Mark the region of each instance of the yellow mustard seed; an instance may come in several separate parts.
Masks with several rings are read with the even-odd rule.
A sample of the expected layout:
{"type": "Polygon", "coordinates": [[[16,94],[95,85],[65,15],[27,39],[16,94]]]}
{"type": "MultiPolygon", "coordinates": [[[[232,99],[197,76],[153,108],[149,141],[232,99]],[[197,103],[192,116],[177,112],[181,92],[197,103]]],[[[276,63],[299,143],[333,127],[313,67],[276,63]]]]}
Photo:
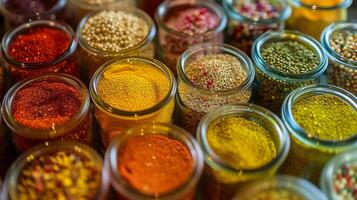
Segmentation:
{"type": "Polygon", "coordinates": [[[304,198],[300,195],[288,190],[284,189],[269,189],[260,192],[252,196],[251,200],[303,200],[306,198],[304,198]]]}

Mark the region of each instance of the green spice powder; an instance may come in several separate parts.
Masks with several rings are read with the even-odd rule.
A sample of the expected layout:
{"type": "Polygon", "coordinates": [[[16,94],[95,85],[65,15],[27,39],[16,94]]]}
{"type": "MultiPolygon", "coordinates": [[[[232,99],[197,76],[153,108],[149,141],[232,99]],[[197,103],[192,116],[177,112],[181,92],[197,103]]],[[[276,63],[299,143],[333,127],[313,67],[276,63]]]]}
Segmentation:
{"type": "Polygon", "coordinates": [[[270,162],[276,155],[276,149],[273,141],[268,131],[257,123],[237,116],[226,116],[213,121],[209,126],[207,132],[207,139],[210,146],[214,152],[230,166],[236,169],[253,169],[261,167],[270,162]]]}
{"type": "Polygon", "coordinates": [[[293,111],[293,116],[297,123],[305,130],[309,137],[314,138],[318,138],[324,140],[344,140],[352,136],[357,134],[357,110],[341,99],[334,95],[328,94],[322,95],[317,95],[304,98],[296,102],[293,106],[292,113],[293,111]]]}

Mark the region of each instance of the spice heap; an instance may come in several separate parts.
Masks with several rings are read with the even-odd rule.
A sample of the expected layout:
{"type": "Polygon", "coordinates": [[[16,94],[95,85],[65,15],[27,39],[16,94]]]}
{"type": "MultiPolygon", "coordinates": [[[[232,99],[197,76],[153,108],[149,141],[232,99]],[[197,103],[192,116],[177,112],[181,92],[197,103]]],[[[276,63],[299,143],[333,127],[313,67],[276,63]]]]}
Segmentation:
{"type": "Polygon", "coordinates": [[[357,131],[357,111],[353,107],[336,96],[328,94],[322,95],[317,95],[304,98],[296,102],[293,106],[292,113],[293,111],[293,116],[296,121],[305,131],[308,135],[308,137],[321,139],[322,140],[344,140],[356,135],[357,131]]]}
{"type": "Polygon", "coordinates": [[[40,0],[8,0],[3,2],[5,2],[5,7],[11,12],[27,16],[35,16],[39,14],[37,13],[42,13],[54,6],[58,1],[59,0],[52,0],[48,1],[40,0]]]}
{"type": "Polygon", "coordinates": [[[260,192],[254,195],[253,196],[250,200],[305,200],[305,198],[291,191],[284,189],[269,189],[260,192]]]}
{"type": "Polygon", "coordinates": [[[181,84],[179,86],[179,91],[180,97],[184,105],[188,107],[188,109],[182,109],[180,118],[180,122],[183,127],[190,132],[194,133],[199,122],[205,114],[207,112],[218,106],[228,104],[240,102],[247,102],[250,98],[251,92],[249,91],[238,92],[234,95],[228,96],[220,96],[213,93],[204,93],[196,89],[200,89],[215,92],[219,92],[233,89],[239,87],[247,78],[247,71],[242,65],[238,58],[228,54],[208,54],[197,58],[197,59],[190,62],[185,67],[186,76],[188,77],[195,88],[193,89],[181,84]]]}
{"type": "Polygon", "coordinates": [[[352,200],[357,199],[357,163],[355,162],[351,162],[353,163],[348,163],[343,165],[339,167],[333,176],[333,185],[334,191],[337,195],[339,200],[340,199],[347,200],[352,200]]]}
{"type": "Polygon", "coordinates": [[[129,12],[116,10],[117,11],[104,10],[90,17],[83,27],[81,31],[83,39],[90,47],[103,51],[112,52],[119,52],[126,49],[133,47],[139,44],[148,34],[149,28],[146,22],[141,18],[129,12]]]}
{"type": "Polygon", "coordinates": [[[279,17],[282,9],[282,1],[270,0],[245,0],[243,1],[239,1],[234,3],[234,8],[236,12],[245,17],[256,22],[256,24],[250,24],[250,23],[231,20],[228,29],[228,33],[230,38],[230,42],[245,52],[249,55],[252,45],[256,39],[265,32],[269,30],[279,30],[282,26],[281,22],[273,22],[269,24],[265,23],[263,24],[259,24],[260,21],[271,20],[279,17]]]}
{"type": "Polygon", "coordinates": [[[156,197],[176,189],[188,180],[193,172],[193,160],[187,147],[179,141],[170,138],[162,135],[145,135],[143,136],[135,136],[129,139],[120,149],[118,165],[120,175],[133,187],[137,190],[143,193],[153,195],[156,197]]]}
{"type": "MultiPolygon", "coordinates": [[[[330,46],[332,50],[345,59],[357,62],[357,33],[353,33],[349,31],[339,31],[333,34],[330,39],[330,46]]],[[[331,82],[348,90],[357,95],[357,69],[337,63],[332,61],[331,66],[328,70],[329,77],[331,82]]]]}
{"type": "Polygon", "coordinates": [[[101,172],[101,168],[89,155],[69,150],[59,150],[50,152],[31,159],[23,168],[20,172],[17,181],[17,186],[16,186],[19,199],[93,199],[95,198],[100,187],[101,172]]]}
{"type": "Polygon", "coordinates": [[[267,130],[256,122],[237,116],[226,116],[217,119],[211,122],[207,130],[207,135],[206,135],[208,143],[214,152],[228,165],[238,170],[241,169],[255,169],[263,166],[272,161],[276,155],[276,149],[272,138],[267,130]]]}

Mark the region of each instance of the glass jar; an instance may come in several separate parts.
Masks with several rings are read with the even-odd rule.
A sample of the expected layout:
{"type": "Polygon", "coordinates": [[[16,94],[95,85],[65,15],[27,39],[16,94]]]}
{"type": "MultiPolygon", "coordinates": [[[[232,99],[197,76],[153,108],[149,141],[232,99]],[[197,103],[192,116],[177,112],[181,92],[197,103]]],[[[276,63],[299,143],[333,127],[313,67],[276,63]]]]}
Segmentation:
{"type": "MultiPolygon", "coordinates": [[[[16,82],[32,76],[48,72],[59,72],[69,74],[78,77],[80,76],[79,69],[79,58],[76,53],[77,45],[77,41],[75,38],[75,34],[71,27],[67,25],[63,24],[53,21],[34,21],[22,25],[14,29],[6,34],[3,38],[1,46],[2,50],[2,54],[5,61],[11,77],[12,81],[16,82]],[[18,61],[10,55],[10,44],[19,36],[27,33],[38,28],[46,28],[63,31],[70,39],[70,43],[67,49],[60,55],[54,59],[48,62],[30,62],[32,63],[20,62],[18,61]]],[[[20,52],[25,50],[18,49],[20,52]]]]}
{"type": "Polygon", "coordinates": [[[279,113],[281,105],[285,97],[293,90],[302,86],[315,84],[321,82],[321,76],[326,70],[328,63],[328,59],[324,50],[318,41],[304,34],[293,31],[287,30],[280,32],[267,32],[257,39],[253,45],[252,50],[252,58],[256,71],[256,88],[254,88],[256,93],[256,98],[254,102],[275,112],[279,113]],[[312,50],[317,54],[319,61],[318,66],[313,70],[309,72],[296,74],[283,72],[269,65],[264,59],[261,52],[263,47],[271,42],[284,41],[290,41],[297,41],[312,50]]]}
{"type": "MultiPolygon", "coordinates": [[[[328,79],[330,84],[336,85],[345,89],[357,95],[357,57],[348,59],[337,53],[331,46],[331,39],[337,34],[345,32],[349,32],[353,34],[357,34],[357,24],[353,22],[337,22],[325,28],[321,36],[321,43],[325,49],[329,57],[329,66],[327,72],[328,79]]],[[[351,49],[353,52],[353,47],[352,45],[351,49]]]]}
{"type": "Polygon", "coordinates": [[[291,13],[291,9],[287,2],[282,0],[274,1],[270,0],[266,1],[256,0],[226,0],[228,1],[223,1],[223,5],[229,17],[228,30],[228,39],[231,44],[235,46],[249,55],[251,54],[251,48],[255,40],[261,35],[267,31],[272,30],[276,31],[280,31],[284,29],[284,21],[289,17],[291,13]],[[258,7],[256,11],[252,11],[258,6],[263,4],[264,1],[263,11],[258,11],[258,9],[258,7]],[[242,6],[241,10],[237,9],[238,5],[242,6]],[[243,12],[248,7],[250,11],[243,12]],[[260,12],[258,16],[257,12],[260,12]]]}
{"type": "Polygon", "coordinates": [[[253,200],[253,199],[257,200],[260,198],[254,198],[261,194],[271,191],[283,192],[292,193],[290,194],[297,198],[289,198],[289,196],[281,195],[283,196],[272,196],[277,199],[285,197],[284,199],[307,200],[327,200],[326,196],[314,185],[308,181],[301,178],[289,176],[280,175],[273,178],[264,179],[255,181],[249,184],[245,187],[239,190],[239,191],[232,200],[253,200]]]}
{"type": "MultiPolygon", "coordinates": [[[[79,24],[77,30],[77,39],[80,45],[80,52],[82,60],[82,65],[85,71],[87,71],[88,78],[90,79],[98,68],[106,62],[114,58],[133,56],[139,56],[151,58],[154,58],[155,52],[155,47],[153,41],[156,34],[156,27],[152,19],[144,12],[139,9],[131,7],[114,8],[113,11],[122,11],[133,15],[145,21],[145,22],[149,28],[147,34],[144,39],[134,46],[132,47],[121,50],[118,52],[108,51],[90,46],[83,37],[82,30],[87,21],[102,11],[98,11],[90,14],[83,18],[79,24]]],[[[111,10],[103,10],[105,11],[110,11],[111,10]]]]}
{"type": "Polygon", "coordinates": [[[101,181],[101,175],[103,163],[102,159],[95,150],[86,145],[72,142],[52,142],[39,145],[27,151],[18,158],[12,165],[6,175],[4,183],[5,199],[14,200],[25,199],[29,198],[27,195],[31,194],[31,198],[38,198],[39,194],[54,199],[80,199],[84,198],[93,199],[99,199],[102,190],[101,181]],[[51,160],[51,163],[45,164],[43,160],[51,160]],[[87,192],[85,195],[77,190],[83,190],[87,192]],[[27,177],[27,181],[19,179],[27,177]],[[77,176],[80,181],[74,181],[77,176]],[[81,193],[81,196],[75,196],[79,193],[81,193]],[[26,169],[28,173],[22,171],[26,169]],[[30,193],[36,191],[35,194],[30,193]],[[56,173],[57,176],[52,176],[56,173]]]}
{"type": "Polygon", "coordinates": [[[232,104],[242,102],[248,102],[250,99],[252,91],[252,85],[255,74],[254,68],[251,61],[248,56],[241,51],[229,45],[209,43],[204,43],[202,44],[198,44],[185,51],[179,59],[177,66],[178,76],[178,92],[176,96],[177,110],[177,114],[176,118],[178,124],[192,134],[195,134],[197,126],[206,113],[216,107],[227,104],[232,104]],[[216,55],[219,54],[224,54],[232,56],[239,60],[243,69],[246,71],[246,76],[240,85],[232,89],[219,91],[215,90],[210,90],[196,87],[189,78],[186,72],[186,68],[189,63],[205,55],[216,55]],[[195,103],[190,103],[192,99],[195,99],[195,103]]]}
{"type": "MultiPolygon", "coordinates": [[[[108,62],[99,68],[93,76],[89,87],[92,100],[95,105],[95,116],[102,142],[102,146],[106,149],[113,137],[118,134],[121,134],[125,129],[145,123],[159,122],[160,123],[172,123],[172,117],[175,105],[175,101],[174,97],[176,90],[176,82],[173,74],[165,65],[158,61],[153,59],[137,57],[129,57],[127,58],[118,58],[108,62]],[[99,82],[103,79],[105,72],[115,68],[115,65],[145,65],[151,69],[156,70],[165,78],[168,85],[168,90],[164,97],[161,100],[151,107],[143,110],[133,111],[128,111],[115,108],[104,101],[98,91],[99,82]]],[[[135,93],[140,92],[135,90],[135,93]]],[[[148,92],[146,91],[139,91],[141,92],[148,92]]],[[[122,98],[126,98],[124,95],[122,98]]]]}
{"type": "Polygon", "coordinates": [[[312,0],[289,0],[289,2],[292,7],[292,13],[291,17],[287,20],[286,24],[287,28],[297,30],[309,35],[315,38],[315,39],[319,39],[321,33],[325,27],[334,22],[339,21],[343,21],[347,19],[347,11],[348,7],[352,4],[353,0],[334,0],[330,1],[312,0]]]}
{"type": "Polygon", "coordinates": [[[247,181],[269,177],[273,176],[284,161],[288,153],[290,145],[290,140],[287,132],[282,122],[276,115],[262,107],[251,104],[243,104],[229,105],[222,106],[208,113],[202,120],[199,125],[196,137],[203,151],[206,165],[206,176],[204,177],[202,189],[203,199],[211,199],[218,200],[231,199],[237,189],[243,186],[247,181]],[[206,136],[208,128],[213,121],[224,116],[237,116],[257,123],[268,131],[274,143],[276,150],[276,155],[270,162],[256,169],[237,169],[232,167],[214,152],[208,142],[207,136],[206,136]]]}
{"type": "Polygon", "coordinates": [[[7,29],[20,25],[27,22],[38,20],[61,20],[65,19],[64,11],[67,0],[40,0],[36,1],[30,0],[0,0],[0,10],[5,19],[5,25],[7,29]]]}
{"type": "MultiPolygon", "coordinates": [[[[106,166],[105,171],[107,171],[111,178],[110,182],[115,192],[118,199],[124,199],[133,200],[137,199],[144,200],[156,199],[169,200],[191,200],[195,199],[197,185],[203,170],[203,157],[202,152],[194,138],[184,130],[176,126],[165,124],[156,123],[150,124],[144,124],[128,129],[122,134],[116,137],[111,143],[105,155],[105,164],[106,166]],[[126,181],[120,173],[118,166],[120,162],[119,158],[119,154],[126,142],[133,137],[137,137],[150,136],[157,135],[164,136],[170,139],[181,143],[187,148],[192,159],[192,172],[190,176],[176,188],[171,189],[173,190],[162,194],[156,194],[155,196],[151,194],[146,194],[135,189],[131,184],[126,181]]],[[[172,174],[171,174],[171,176],[177,176],[172,174]]],[[[175,163],[171,163],[171,164],[175,165],[175,163]]]]}
{"type": "MultiPolygon", "coordinates": [[[[93,139],[92,128],[92,111],[90,107],[90,98],[89,93],[85,85],[78,79],[72,76],[64,74],[44,74],[44,75],[33,77],[19,82],[10,88],[6,94],[3,101],[2,112],[3,118],[7,125],[11,130],[13,143],[18,150],[22,152],[38,144],[44,143],[48,141],[59,140],[66,140],[75,141],[87,144],[92,144],[93,139]],[[26,90],[34,90],[29,86],[35,86],[37,83],[42,93],[37,95],[43,95],[43,101],[35,105],[38,106],[38,116],[33,116],[31,127],[26,120],[31,121],[31,119],[21,120],[20,121],[15,118],[13,111],[13,106],[19,92],[26,90]],[[55,89],[50,87],[46,88],[42,83],[49,85],[51,83],[65,85],[79,93],[81,100],[78,111],[72,116],[63,116],[64,120],[60,122],[57,122],[55,116],[51,116],[51,113],[57,110],[63,110],[64,113],[69,112],[66,108],[73,107],[70,105],[55,105],[53,99],[59,94],[54,94],[55,89]],[[52,125],[45,125],[47,126],[33,124],[36,117],[38,117],[52,125]],[[41,108],[46,104],[51,107],[52,111],[46,110],[47,114],[45,114],[41,108]],[[48,119],[40,115],[48,115],[48,119]]],[[[31,109],[28,107],[20,105],[18,111],[25,113],[26,109],[31,109]]],[[[71,98],[76,95],[74,93],[62,94],[65,95],[62,99],[71,98]]],[[[31,95],[25,99],[30,102],[31,95]]]]}
{"type": "MultiPolygon", "coordinates": [[[[320,187],[325,194],[327,195],[330,200],[335,200],[344,199],[343,197],[347,198],[348,200],[347,196],[342,196],[348,194],[343,192],[345,191],[343,190],[338,191],[335,189],[340,189],[335,186],[339,183],[335,183],[336,179],[339,181],[344,181],[342,180],[346,177],[338,177],[338,174],[342,172],[340,171],[345,170],[347,165],[352,164],[356,167],[357,159],[357,149],[355,148],[350,151],[345,152],[335,156],[326,164],[322,172],[320,182],[320,187]]],[[[349,187],[349,183],[345,183],[347,184],[341,184],[340,187],[349,187]]],[[[355,190],[355,188],[350,188],[353,190],[349,193],[353,193],[355,190]]],[[[346,174],[342,174],[342,176],[346,175],[349,176],[350,174],[348,173],[346,174]]],[[[351,183],[355,184],[355,182],[351,183]]],[[[348,177],[345,178],[348,179],[348,177]]]]}
{"type": "Polygon", "coordinates": [[[307,97],[318,95],[327,94],[333,95],[339,98],[357,110],[356,96],[341,88],[330,85],[312,85],[296,89],[286,98],[282,106],[282,119],[289,132],[292,139],[292,145],[288,156],[282,168],[282,173],[291,174],[303,177],[311,181],[316,184],[318,183],[323,166],[336,154],[347,150],[357,146],[356,136],[343,140],[324,140],[314,137],[308,137],[308,135],[297,122],[294,118],[292,111],[293,106],[297,101],[307,97]]]}
{"type": "MultiPolygon", "coordinates": [[[[187,1],[177,0],[167,0],[160,4],[156,11],[155,16],[156,21],[158,25],[158,55],[161,60],[176,74],[176,65],[178,61],[180,55],[189,47],[196,44],[207,42],[223,43],[224,39],[224,35],[223,31],[227,24],[227,18],[224,12],[223,8],[216,3],[212,1],[198,0],[187,1]],[[206,32],[202,33],[189,34],[184,32],[180,32],[169,27],[166,23],[168,16],[172,15],[174,16],[175,12],[181,11],[185,9],[192,9],[203,8],[218,18],[217,25],[212,29],[207,30],[206,32]]],[[[208,25],[200,26],[207,28],[208,25]]]]}

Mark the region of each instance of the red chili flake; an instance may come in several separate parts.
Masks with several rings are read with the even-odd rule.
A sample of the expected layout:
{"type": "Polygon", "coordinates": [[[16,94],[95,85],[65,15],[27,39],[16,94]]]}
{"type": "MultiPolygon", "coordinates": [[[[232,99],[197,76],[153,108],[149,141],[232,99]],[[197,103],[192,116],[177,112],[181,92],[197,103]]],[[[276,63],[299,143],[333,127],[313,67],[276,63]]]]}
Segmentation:
{"type": "Polygon", "coordinates": [[[214,81],[211,79],[210,78],[207,82],[207,88],[211,88],[213,85],[214,81]]]}

